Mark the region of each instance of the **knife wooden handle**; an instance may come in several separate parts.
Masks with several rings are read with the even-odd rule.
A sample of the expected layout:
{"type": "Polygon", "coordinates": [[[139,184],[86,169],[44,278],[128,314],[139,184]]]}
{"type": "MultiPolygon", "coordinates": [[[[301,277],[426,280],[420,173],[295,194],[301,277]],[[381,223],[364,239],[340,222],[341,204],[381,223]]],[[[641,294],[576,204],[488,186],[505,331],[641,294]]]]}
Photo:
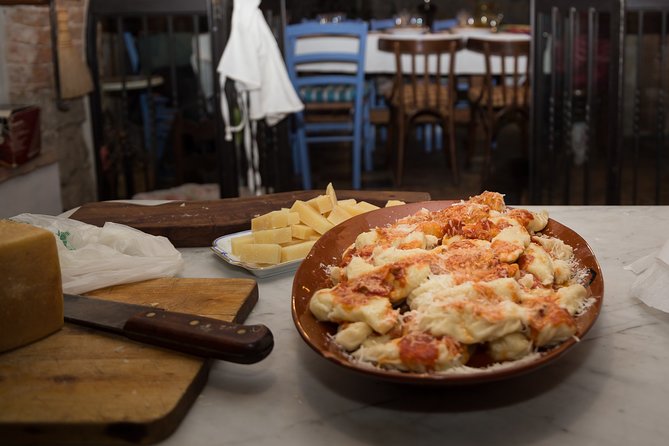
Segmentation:
{"type": "Polygon", "coordinates": [[[128,319],[123,328],[125,335],[130,338],[139,341],[176,350],[193,355],[224,360],[237,363],[248,364],[257,362],[265,358],[272,350],[274,344],[272,332],[265,325],[243,325],[226,322],[216,319],[181,313],[158,310],[142,312],[128,319]]]}

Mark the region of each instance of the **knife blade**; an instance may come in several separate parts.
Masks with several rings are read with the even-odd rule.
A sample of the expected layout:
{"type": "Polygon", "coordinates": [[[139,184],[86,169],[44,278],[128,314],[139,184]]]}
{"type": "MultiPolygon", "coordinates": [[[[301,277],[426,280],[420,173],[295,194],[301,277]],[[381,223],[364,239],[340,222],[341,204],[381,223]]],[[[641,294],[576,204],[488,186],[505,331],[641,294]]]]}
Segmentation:
{"type": "Polygon", "coordinates": [[[168,311],[147,306],[119,302],[64,293],[64,315],[67,322],[122,335],[130,339],[198,356],[245,364],[255,363],[265,358],[272,350],[274,344],[272,332],[265,325],[243,325],[191,314],[168,311]]]}

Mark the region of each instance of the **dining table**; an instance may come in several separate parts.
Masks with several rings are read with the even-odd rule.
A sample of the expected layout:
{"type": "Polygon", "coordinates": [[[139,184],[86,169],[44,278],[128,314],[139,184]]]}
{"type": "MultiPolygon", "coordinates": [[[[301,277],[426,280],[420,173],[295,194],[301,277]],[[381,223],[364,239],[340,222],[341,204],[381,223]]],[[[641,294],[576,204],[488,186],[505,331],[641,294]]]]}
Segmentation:
{"type": "MultiPolygon", "coordinates": [[[[291,312],[295,270],[286,270],[274,275],[260,276],[222,260],[209,246],[179,247],[185,264],[177,277],[255,279],[258,286],[258,300],[244,323],[266,325],[274,335],[274,350],[264,359],[250,365],[214,360],[203,388],[172,434],[158,443],[162,446],[261,445],[387,445],[428,444],[483,445],[489,444],[576,445],[666,445],[669,434],[666,411],[669,406],[669,314],[646,304],[630,292],[637,276],[627,267],[639,259],[656,254],[667,241],[669,206],[557,206],[523,205],[527,210],[546,211],[550,217],[580,235],[586,241],[600,265],[604,283],[603,306],[592,328],[568,351],[543,366],[524,373],[488,382],[430,385],[389,381],[372,374],[360,373],[325,359],[301,338],[291,312]]],[[[263,197],[256,197],[259,205],[267,202],[263,197]]],[[[232,218],[240,209],[230,208],[232,218]]],[[[78,216],[70,211],[63,216],[78,216]]],[[[371,198],[375,192],[365,191],[371,198]]]]}
{"type": "MultiPolygon", "coordinates": [[[[493,40],[522,41],[530,41],[530,35],[522,33],[502,32],[493,32],[489,29],[463,27],[435,33],[400,28],[382,31],[370,31],[367,35],[365,51],[365,73],[371,75],[392,74],[396,73],[396,66],[395,59],[393,54],[379,49],[379,40],[390,37],[395,38],[423,40],[460,39],[464,42],[470,37],[493,40]]],[[[317,52],[356,51],[358,43],[357,39],[344,37],[317,36],[299,40],[296,46],[296,54],[303,54],[317,52]]],[[[455,75],[484,75],[486,70],[484,55],[464,48],[457,52],[454,69],[455,75]]],[[[354,68],[349,65],[337,62],[309,64],[302,64],[299,69],[306,71],[339,72],[349,72],[354,68]]],[[[497,57],[493,57],[491,67],[493,73],[501,72],[501,60],[497,57]]],[[[450,56],[444,55],[441,62],[443,66],[448,66],[450,56]]],[[[527,58],[522,57],[519,61],[519,65],[522,70],[527,62],[527,58]]],[[[512,61],[506,61],[508,72],[512,67],[512,61]]]]}
{"type": "Polygon", "coordinates": [[[669,206],[522,206],[532,210],[548,210],[549,216],[583,236],[595,254],[605,279],[602,311],[591,330],[570,351],[547,365],[525,374],[494,382],[464,385],[427,386],[388,382],[348,370],[321,357],[304,342],[297,331],[290,312],[294,272],[263,278],[254,277],[247,271],[221,261],[208,247],[180,248],[186,263],[182,277],[202,277],[257,278],[260,298],[246,323],[265,323],[275,335],[275,350],[259,364],[243,365],[217,361],[211,369],[207,384],[175,432],[160,445],[291,445],[302,444],[339,445],[473,444],[594,445],[666,445],[669,434],[666,411],[669,406],[669,314],[648,306],[629,293],[636,274],[624,268],[641,257],[654,254],[667,240],[669,206]]]}

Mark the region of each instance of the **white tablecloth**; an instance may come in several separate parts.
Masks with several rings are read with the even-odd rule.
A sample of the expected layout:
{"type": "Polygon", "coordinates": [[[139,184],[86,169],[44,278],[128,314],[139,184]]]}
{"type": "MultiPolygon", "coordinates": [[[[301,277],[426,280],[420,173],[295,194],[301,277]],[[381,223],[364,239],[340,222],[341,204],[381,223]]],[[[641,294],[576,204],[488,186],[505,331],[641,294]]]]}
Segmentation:
{"type": "MultiPolygon", "coordinates": [[[[474,29],[459,29],[452,33],[418,34],[414,35],[371,32],[367,35],[365,57],[365,72],[369,74],[390,74],[396,71],[394,55],[389,52],[379,50],[378,45],[380,39],[390,37],[396,38],[445,39],[461,38],[465,40],[469,37],[485,38],[492,40],[529,40],[530,36],[525,34],[505,33],[492,33],[486,30],[474,29]]],[[[296,48],[297,54],[304,54],[314,52],[328,52],[357,51],[357,39],[345,37],[314,37],[298,41],[296,48]]],[[[483,55],[469,50],[463,49],[456,54],[455,73],[459,75],[485,74],[485,63],[483,55]]],[[[299,70],[329,72],[351,72],[355,69],[352,64],[332,63],[326,64],[305,64],[300,66],[299,70]]],[[[501,62],[498,58],[492,58],[492,72],[501,72],[501,62]]],[[[522,58],[519,62],[519,69],[525,70],[526,58],[522,58]]],[[[448,66],[449,56],[442,56],[442,66],[448,66]]],[[[507,60],[507,71],[513,71],[513,61],[507,60]]],[[[422,66],[419,60],[418,67],[422,66]]]]}

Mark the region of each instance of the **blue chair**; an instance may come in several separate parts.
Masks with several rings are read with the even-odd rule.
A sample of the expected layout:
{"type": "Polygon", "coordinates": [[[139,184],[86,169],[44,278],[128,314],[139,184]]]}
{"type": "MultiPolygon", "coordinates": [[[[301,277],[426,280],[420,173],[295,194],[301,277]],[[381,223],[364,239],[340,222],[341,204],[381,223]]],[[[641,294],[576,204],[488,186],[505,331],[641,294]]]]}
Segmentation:
{"type": "Polygon", "coordinates": [[[395,27],[396,25],[395,19],[391,18],[386,19],[371,19],[369,23],[369,28],[373,31],[377,31],[389,29],[395,27]]]}
{"type": "MultiPolygon", "coordinates": [[[[290,79],[305,105],[305,111],[294,114],[295,129],[293,134],[304,189],[311,189],[312,185],[309,155],[309,144],[340,142],[352,142],[352,187],[359,190],[361,186],[361,165],[363,150],[368,153],[371,149],[370,145],[365,145],[363,139],[367,139],[369,105],[366,97],[364,64],[367,30],[367,22],[349,22],[320,24],[310,22],[285,26],[285,61],[290,79]],[[295,54],[298,40],[317,36],[352,37],[358,39],[357,52],[316,52],[295,54]],[[336,73],[315,70],[307,71],[298,69],[302,65],[337,63],[352,64],[353,70],[349,73],[336,73]]],[[[372,168],[367,164],[372,158],[365,155],[365,168],[372,168]]]]}
{"type": "Polygon", "coordinates": [[[453,18],[454,19],[442,19],[433,21],[432,30],[434,32],[444,31],[456,27],[458,24],[458,20],[453,18]]]}

